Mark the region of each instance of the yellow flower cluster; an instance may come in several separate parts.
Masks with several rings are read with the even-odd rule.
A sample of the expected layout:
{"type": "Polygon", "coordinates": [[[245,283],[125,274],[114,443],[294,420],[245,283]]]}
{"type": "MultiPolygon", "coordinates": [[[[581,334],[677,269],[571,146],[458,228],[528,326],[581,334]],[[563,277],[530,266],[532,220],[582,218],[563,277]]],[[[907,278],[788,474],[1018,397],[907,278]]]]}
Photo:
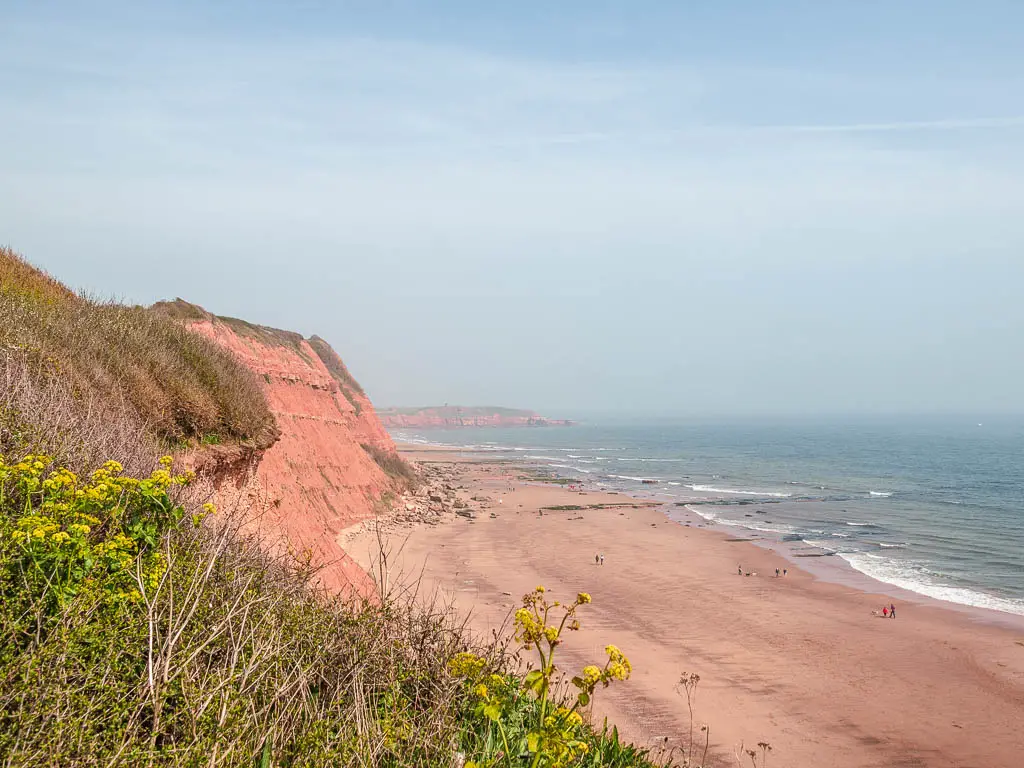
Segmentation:
{"type": "Polygon", "coordinates": [[[60,526],[48,517],[32,514],[17,520],[17,527],[11,534],[11,538],[16,541],[29,541],[33,540],[40,541],[52,536],[60,531],[60,526]]]}
{"type": "Polygon", "coordinates": [[[608,676],[612,679],[625,680],[629,678],[632,670],[630,662],[622,652],[614,645],[607,645],[605,651],[609,657],[609,661],[607,667],[608,676]]]}
{"type": "Polygon", "coordinates": [[[30,455],[26,456],[12,467],[15,472],[27,476],[32,476],[37,477],[41,475],[46,466],[50,461],[50,457],[43,455],[30,455]]]}
{"type": "Polygon", "coordinates": [[[43,490],[49,492],[56,492],[62,489],[72,489],[77,485],[78,479],[74,473],[64,467],[51,473],[48,477],[42,484],[43,490]]]}
{"type": "MultiPolygon", "coordinates": [[[[50,593],[58,602],[79,592],[78,584],[101,588],[113,602],[133,602],[143,599],[140,590],[156,590],[168,566],[156,545],[160,536],[180,520],[183,510],[169,498],[170,487],[190,483],[193,473],[172,475],[173,458],[161,457],[158,468],[144,479],[127,477],[120,462],[110,460],[83,479],[64,467],[52,468],[53,458],[42,454],[26,456],[12,465],[0,456],[0,505],[7,517],[0,516],[0,535],[18,547],[10,566],[37,576],[40,595],[50,593]],[[16,506],[8,504],[13,497],[18,499],[16,506]],[[142,578],[141,584],[136,581],[136,571],[142,578]]],[[[214,511],[213,505],[204,505],[206,515],[214,511]]]]}
{"type": "Polygon", "coordinates": [[[560,707],[555,710],[554,716],[558,722],[571,727],[576,727],[583,724],[583,718],[577,711],[568,709],[564,707],[560,707]]]}
{"type": "Polygon", "coordinates": [[[524,607],[517,609],[514,615],[514,625],[516,629],[515,639],[527,648],[538,642],[544,635],[544,628],[534,613],[529,609],[524,607]]]}
{"type": "Polygon", "coordinates": [[[463,652],[455,655],[448,663],[448,672],[455,677],[463,678],[473,680],[477,679],[482,673],[486,665],[486,661],[475,654],[467,652],[463,652]]]}
{"type": "Polygon", "coordinates": [[[584,592],[578,593],[575,602],[564,605],[558,601],[548,602],[546,595],[546,587],[540,585],[523,597],[523,606],[515,611],[513,619],[515,630],[515,640],[528,650],[542,641],[546,642],[550,650],[561,643],[561,633],[563,629],[575,631],[580,629],[580,623],[575,617],[576,609],[580,606],[591,602],[591,596],[584,592]],[[561,620],[557,625],[546,623],[553,609],[562,609],[561,620]]]}
{"type": "MultiPolygon", "coordinates": [[[[496,727],[505,755],[512,756],[517,752],[510,748],[507,728],[514,724],[525,729],[525,741],[531,768],[566,768],[579,764],[590,751],[582,712],[590,705],[593,692],[598,684],[608,686],[614,680],[627,680],[631,673],[631,666],[625,655],[613,644],[605,648],[608,659],[604,666],[588,665],[571,681],[579,690],[574,700],[565,700],[558,685],[560,673],[554,659],[564,630],[578,630],[577,609],[592,602],[591,594],[579,592],[570,604],[554,600],[542,584],[523,596],[522,605],[513,613],[514,639],[526,650],[533,650],[535,655],[533,667],[519,680],[506,681],[496,674],[482,680],[484,662],[472,654],[459,654],[449,662],[449,671],[467,679],[466,691],[476,699],[475,712],[490,721],[496,727]],[[537,708],[521,718],[509,719],[509,705],[524,693],[536,698],[537,708]]],[[[493,762],[468,762],[466,767],[498,764],[493,762]]]]}
{"type": "Polygon", "coordinates": [[[136,546],[135,542],[122,533],[117,533],[94,547],[95,554],[105,559],[109,569],[116,572],[131,568],[134,561],[136,546]]]}
{"type": "Polygon", "coordinates": [[[592,686],[600,681],[602,673],[601,669],[595,665],[587,665],[582,671],[582,678],[584,682],[592,686]]]}

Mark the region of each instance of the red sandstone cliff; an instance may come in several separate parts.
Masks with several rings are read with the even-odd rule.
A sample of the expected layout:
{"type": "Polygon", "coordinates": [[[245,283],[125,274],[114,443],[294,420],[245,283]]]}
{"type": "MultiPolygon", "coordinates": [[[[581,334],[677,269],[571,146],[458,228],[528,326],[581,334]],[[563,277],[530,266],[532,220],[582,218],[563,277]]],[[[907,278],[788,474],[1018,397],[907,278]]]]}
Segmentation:
{"type": "MultiPolygon", "coordinates": [[[[365,587],[366,576],[336,542],[339,531],[374,515],[386,493],[402,490],[402,480],[388,475],[370,454],[374,453],[395,454],[393,443],[376,416],[373,406],[330,346],[317,336],[307,340],[298,334],[263,327],[228,318],[218,318],[179,300],[170,309],[195,331],[205,335],[233,353],[263,379],[265,393],[281,434],[277,442],[261,454],[254,454],[253,474],[244,476],[236,472],[222,472],[218,492],[220,505],[240,504],[262,511],[260,530],[295,550],[310,549],[326,567],[321,574],[324,583],[333,588],[344,588],[348,584],[365,587]]],[[[217,449],[197,459],[199,463],[217,462],[217,449]]]]}
{"type": "Polygon", "coordinates": [[[382,409],[378,412],[381,422],[387,427],[426,428],[559,426],[570,426],[572,421],[549,419],[532,411],[506,408],[481,407],[443,406],[441,407],[409,408],[396,408],[382,409]]]}

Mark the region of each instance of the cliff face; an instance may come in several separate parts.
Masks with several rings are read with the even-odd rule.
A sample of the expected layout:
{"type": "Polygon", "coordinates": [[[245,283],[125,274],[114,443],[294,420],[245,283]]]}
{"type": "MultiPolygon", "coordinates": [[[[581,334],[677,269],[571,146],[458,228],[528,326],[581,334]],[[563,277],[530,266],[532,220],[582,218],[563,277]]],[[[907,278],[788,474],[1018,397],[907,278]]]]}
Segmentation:
{"type": "Polygon", "coordinates": [[[570,426],[572,421],[549,419],[532,411],[506,408],[445,406],[439,407],[382,409],[379,413],[381,422],[387,427],[428,428],[479,427],[570,426]]]}
{"type": "MultiPolygon", "coordinates": [[[[377,418],[372,405],[331,348],[321,339],[304,340],[300,335],[206,315],[201,319],[189,319],[189,326],[231,352],[260,377],[281,438],[258,457],[252,474],[240,481],[238,472],[222,472],[218,489],[220,505],[241,504],[261,512],[260,531],[296,551],[309,548],[326,567],[322,572],[322,581],[331,588],[366,587],[366,576],[336,542],[340,530],[373,516],[387,495],[401,490],[401,482],[388,475],[369,453],[394,454],[394,445],[377,418]]],[[[207,452],[207,461],[218,452],[207,452]]]]}

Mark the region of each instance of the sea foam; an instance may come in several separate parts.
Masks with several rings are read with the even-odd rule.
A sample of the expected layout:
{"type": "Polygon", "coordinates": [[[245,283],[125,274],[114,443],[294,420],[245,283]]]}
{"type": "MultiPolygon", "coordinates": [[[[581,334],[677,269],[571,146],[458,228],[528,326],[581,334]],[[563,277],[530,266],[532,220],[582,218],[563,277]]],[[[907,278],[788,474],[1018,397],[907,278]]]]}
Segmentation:
{"type": "Polygon", "coordinates": [[[1024,615],[1024,600],[1005,598],[970,589],[936,583],[928,575],[922,567],[905,560],[896,560],[869,553],[858,552],[838,554],[856,570],[876,580],[936,599],[968,606],[977,607],[1020,615],[1024,615]]]}
{"type": "Polygon", "coordinates": [[[741,495],[776,498],[788,498],[793,495],[789,493],[772,492],[741,489],[728,489],[720,488],[708,485],[696,484],[692,484],[685,486],[690,489],[697,492],[730,494],[735,495],[741,495]]]}

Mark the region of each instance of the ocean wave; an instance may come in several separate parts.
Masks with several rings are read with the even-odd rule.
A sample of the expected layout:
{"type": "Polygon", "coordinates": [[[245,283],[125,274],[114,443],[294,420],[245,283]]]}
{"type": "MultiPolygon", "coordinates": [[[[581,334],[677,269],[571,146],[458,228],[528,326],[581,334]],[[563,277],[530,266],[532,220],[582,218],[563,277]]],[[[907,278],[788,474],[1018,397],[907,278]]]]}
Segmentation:
{"type": "Polygon", "coordinates": [[[846,525],[856,527],[879,527],[877,524],[869,522],[844,521],[846,525]]]}
{"type": "Polygon", "coordinates": [[[833,546],[834,542],[830,542],[812,539],[801,539],[802,542],[807,545],[815,548],[824,550],[830,553],[835,553],[839,551],[833,546]]]}
{"type": "Polygon", "coordinates": [[[869,495],[873,497],[878,497],[887,498],[893,496],[892,492],[870,491],[869,495]]]}
{"type": "Polygon", "coordinates": [[[755,531],[781,535],[792,534],[798,529],[786,524],[761,523],[755,520],[743,521],[721,517],[714,511],[704,506],[696,507],[689,505],[684,505],[685,509],[708,521],[716,524],[742,528],[755,531]]]}
{"type": "Polygon", "coordinates": [[[619,479],[630,480],[639,482],[650,481],[657,481],[657,478],[642,477],[632,476],[626,476],[622,475],[610,474],[609,477],[619,479]]]}
{"type": "Polygon", "coordinates": [[[526,459],[540,460],[549,461],[560,461],[562,457],[558,457],[543,455],[538,455],[530,454],[523,457],[526,459]]]}
{"type": "Polygon", "coordinates": [[[898,549],[905,548],[909,545],[906,543],[895,543],[879,542],[879,546],[884,549],[898,549]]]}
{"type": "Polygon", "coordinates": [[[684,509],[710,522],[718,522],[718,515],[713,510],[706,508],[695,508],[690,505],[684,505],[684,509]]]}
{"type": "Polygon", "coordinates": [[[664,463],[676,463],[683,462],[683,459],[661,458],[635,457],[616,457],[618,461],[627,462],[641,462],[664,463]]]}
{"type": "Polygon", "coordinates": [[[908,561],[901,561],[866,553],[841,553],[840,556],[856,570],[876,580],[936,599],[968,606],[984,608],[1024,616],[1024,600],[1001,597],[971,589],[941,583],[929,577],[927,570],[908,561]]]}
{"type": "Polygon", "coordinates": [[[715,493],[720,493],[738,495],[742,495],[777,498],[789,498],[793,495],[789,493],[772,492],[738,489],[724,489],[708,485],[694,484],[685,486],[696,492],[715,493]]]}
{"type": "Polygon", "coordinates": [[[570,465],[561,464],[557,463],[550,463],[545,466],[553,468],[557,468],[566,469],[586,474],[591,474],[591,471],[586,469],[581,468],[570,465]]]}

